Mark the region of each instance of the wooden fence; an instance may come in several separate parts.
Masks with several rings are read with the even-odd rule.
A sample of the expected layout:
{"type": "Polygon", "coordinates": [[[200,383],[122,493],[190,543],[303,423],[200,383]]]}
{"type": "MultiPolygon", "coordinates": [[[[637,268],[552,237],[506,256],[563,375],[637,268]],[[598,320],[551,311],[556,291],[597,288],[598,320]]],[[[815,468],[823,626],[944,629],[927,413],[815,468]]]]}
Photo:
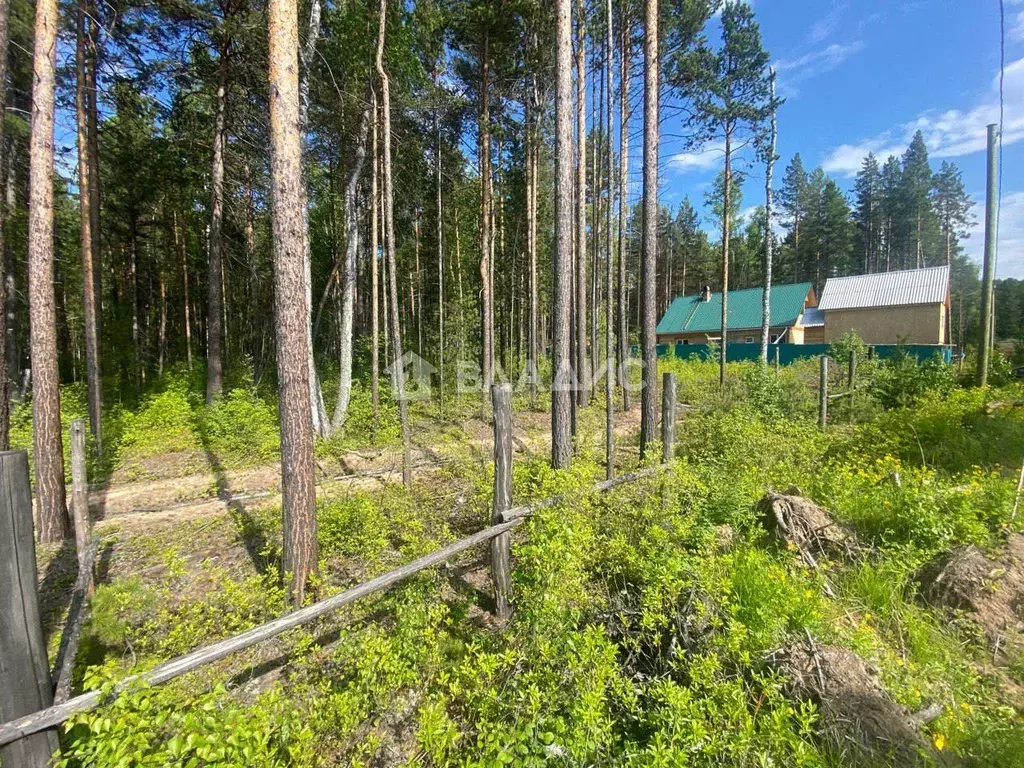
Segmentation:
{"type": "MultiPolygon", "coordinates": [[[[110,691],[92,691],[54,703],[54,682],[47,667],[36,585],[37,577],[27,456],[24,451],[0,453],[0,578],[0,656],[5,660],[0,669],[0,763],[6,766],[45,768],[57,748],[57,727],[76,714],[100,708],[134,685],[163,683],[300,626],[397,583],[485,542],[490,542],[491,575],[497,616],[503,620],[511,616],[511,531],[533,513],[564,501],[563,496],[512,507],[512,422],[510,385],[492,386],[495,475],[491,526],[335,595],[254,628],[170,660],[146,672],[124,678],[110,691]]],[[[674,374],[665,374],[662,413],[663,464],[596,483],[591,490],[598,493],[664,470],[674,454],[676,388],[674,374]]],[[[81,440],[73,428],[71,445],[80,451],[81,462],[72,461],[76,526],[83,526],[77,540],[89,551],[88,519],[78,490],[84,487],[84,426],[80,424],[81,440]]],[[[91,583],[92,559],[80,552],[80,583],[91,583]]],[[[74,661],[73,649],[60,666],[70,669],[74,661]]]]}

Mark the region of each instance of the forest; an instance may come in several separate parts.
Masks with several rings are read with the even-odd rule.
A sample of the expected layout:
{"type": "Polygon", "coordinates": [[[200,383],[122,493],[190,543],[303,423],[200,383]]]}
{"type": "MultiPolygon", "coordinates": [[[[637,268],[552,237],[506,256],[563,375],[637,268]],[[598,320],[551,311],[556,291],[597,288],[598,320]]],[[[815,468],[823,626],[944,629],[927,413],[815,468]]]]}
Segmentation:
{"type": "Polygon", "coordinates": [[[822,169],[776,153],[784,100],[757,21],[767,9],[737,0],[435,0],[0,0],[0,251],[0,459],[26,450],[31,483],[42,666],[47,680],[34,706],[0,692],[0,766],[569,765],[1023,765],[1024,746],[1024,409],[1012,365],[1024,363],[1022,281],[995,280],[994,311],[964,245],[980,217],[954,162],[933,163],[920,130],[901,155],[867,155],[849,193],[822,169]],[[809,281],[819,295],[828,278],[950,265],[948,340],[958,364],[897,350],[883,358],[851,332],[819,359],[769,365],[767,297],[759,360],[735,363],[720,344],[703,359],[659,358],[654,327],[676,296],[809,281]],[[665,115],[681,120],[685,148],[722,154],[716,182],[666,204],[665,115]],[[160,677],[165,664],[347,595],[377,578],[386,587],[183,674],[160,677]],[[389,575],[504,524],[433,569],[389,575]],[[513,526],[502,515],[516,504],[534,505],[513,526]],[[986,316],[1001,343],[988,355],[986,316]],[[84,454],[71,436],[85,424],[84,454]]]}

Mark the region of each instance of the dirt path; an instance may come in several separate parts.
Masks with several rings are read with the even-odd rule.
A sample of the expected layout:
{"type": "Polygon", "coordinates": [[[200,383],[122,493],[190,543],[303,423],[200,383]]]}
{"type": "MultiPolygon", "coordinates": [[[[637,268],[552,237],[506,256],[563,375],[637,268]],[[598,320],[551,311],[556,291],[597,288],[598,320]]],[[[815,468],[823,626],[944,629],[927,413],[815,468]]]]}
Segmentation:
{"type": "MultiPolygon", "coordinates": [[[[249,508],[279,504],[281,469],[279,461],[249,468],[201,472],[166,478],[112,483],[109,487],[92,489],[89,495],[90,509],[95,521],[111,521],[140,516],[152,520],[222,514],[240,503],[249,508]]],[[[357,451],[347,451],[339,458],[319,461],[318,466],[318,491],[327,497],[351,488],[368,488],[402,480],[402,456],[400,451],[368,449],[357,451]]],[[[450,427],[450,432],[461,433],[462,440],[446,440],[435,447],[415,440],[412,455],[413,475],[421,477],[435,472],[446,463],[457,458],[489,461],[491,449],[490,426],[479,419],[472,419],[450,427]]],[[[521,455],[545,455],[550,447],[550,416],[546,413],[525,412],[516,414],[513,432],[514,450],[521,455]]],[[[621,438],[637,434],[640,409],[634,407],[630,412],[616,413],[616,432],[621,438]]],[[[166,464],[174,465],[174,457],[163,457],[166,464]]]]}

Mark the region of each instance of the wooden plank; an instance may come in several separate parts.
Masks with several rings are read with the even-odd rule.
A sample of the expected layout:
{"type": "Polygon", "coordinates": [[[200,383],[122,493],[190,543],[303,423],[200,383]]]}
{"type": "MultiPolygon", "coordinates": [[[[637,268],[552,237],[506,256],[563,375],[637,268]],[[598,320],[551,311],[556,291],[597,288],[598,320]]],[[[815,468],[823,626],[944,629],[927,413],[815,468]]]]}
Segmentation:
{"type": "Polygon", "coordinates": [[[674,458],[675,450],[676,400],[676,378],[674,373],[666,372],[663,375],[662,408],[662,422],[661,426],[663,451],[662,456],[663,463],[670,463],[674,458]]]}
{"type": "Polygon", "coordinates": [[[144,673],[128,677],[116,685],[111,696],[105,697],[96,690],[73,698],[62,704],[52,706],[0,725],[0,747],[31,735],[55,727],[78,713],[94,710],[130,687],[140,683],[156,685],[178,677],[199,667],[216,661],[305,624],[410,577],[432,566],[443,562],[458,554],[515,528],[523,520],[513,520],[486,528],[391,571],[333,596],[242,633],[168,661],[144,673]]]}
{"type": "MultiPolygon", "coordinates": [[[[492,385],[495,472],[493,505],[491,525],[503,522],[503,512],[511,507],[512,497],[512,451],[511,386],[507,384],[492,385]]],[[[490,545],[492,583],[494,587],[495,612],[500,621],[506,620],[512,615],[510,602],[511,584],[510,554],[511,534],[506,532],[492,539],[490,545]]]]}
{"type": "MultiPolygon", "coordinates": [[[[13,720],[51,705],[52,687],[38,604],[37,575],[28,462],[26,451],[0,452],[0,720],[13,720]]],[[[45,768],[58,747],[57,736],[51,725],[35,729],[33,736],[13,744],[0,740],[0,765],[29,768],[45,768]]]]}

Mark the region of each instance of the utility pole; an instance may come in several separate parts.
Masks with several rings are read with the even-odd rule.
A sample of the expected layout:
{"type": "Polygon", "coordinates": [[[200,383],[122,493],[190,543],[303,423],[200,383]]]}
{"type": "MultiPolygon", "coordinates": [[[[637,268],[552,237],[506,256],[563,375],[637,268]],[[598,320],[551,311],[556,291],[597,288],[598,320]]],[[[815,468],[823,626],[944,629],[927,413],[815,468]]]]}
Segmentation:
{"type": "Polygon", "coordinates": [[[998,155],[998,125],[989,123],[988,128],[986,208],[981,316],[980,322],[981,336],[978,353],[977,386],[982,387],[987,385],[988,370],[993,337],[993,289],[997,242],[998,155]]]}

